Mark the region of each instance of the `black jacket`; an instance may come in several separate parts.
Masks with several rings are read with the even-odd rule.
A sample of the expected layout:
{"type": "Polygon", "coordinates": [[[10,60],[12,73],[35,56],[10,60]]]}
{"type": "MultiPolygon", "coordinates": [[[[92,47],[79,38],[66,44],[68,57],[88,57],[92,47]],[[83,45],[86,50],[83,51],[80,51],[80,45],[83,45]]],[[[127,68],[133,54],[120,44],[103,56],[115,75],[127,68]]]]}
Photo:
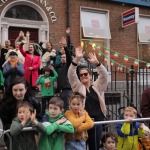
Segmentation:
{"type": "MultiPolygon", "coordinates": [[[[15,118],[17,113],[17,102],[15,98],[10,98],[8,97],[7,99],[2,102],[1,101],[0,108],[0,117],[2,121],[3,127],[4,131],[5,130],[9,129],[12,122],[13,118],[15,118]]],[[[39,121],[42,119],[41,106],[41,104],[39,100],[32,96],[33,97],[29,97],[25,96],[24,101],[28,101],[29,102],[33,105],[34,109],[36,109],[36,116],[39,121]]]]}

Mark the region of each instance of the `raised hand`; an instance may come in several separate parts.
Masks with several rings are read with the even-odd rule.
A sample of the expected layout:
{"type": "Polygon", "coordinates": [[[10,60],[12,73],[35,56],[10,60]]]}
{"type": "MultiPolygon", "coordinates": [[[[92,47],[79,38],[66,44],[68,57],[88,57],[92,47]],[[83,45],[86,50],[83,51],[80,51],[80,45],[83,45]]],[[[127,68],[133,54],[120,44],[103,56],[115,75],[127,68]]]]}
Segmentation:
{"type": "Polygon", "coordinates": [[[70,28],[69,26],[66,30],[66,34],[70,34],[70,28]]]}
{"type": "Polygon", "coordinates": [[[38,124],[38,121],[36,119],[36,110],[35,108],[33,113],[32,113],[30,118],[31,118],[33,124],[36,125],[38,124]]]}
{"type": "Polygon", "coordinates": [[[144,125],[143,123],[140,123],[139,128],[142,129],[143,129],[144,125]]]}
{"type": "Polygon", "coordinates": [[[22,31],[19,32],[19,37],[23,37],[24,36],[24,32],[22,31]]]}
{"type": "Polygon", "coordinates": [[[33,121],[36,119],[36,109],[34,109],[34,111],[31,115],[30,119],[33,121]]]}
{"type": "Polygon", "coordinates": [[[28,30],[26,33],[27,38],[28,37],[30,36],[30,32],[28,30]]]}
{"type": "Polygon", "coordinates": [[[54,66],[52,65],[49,66],[50,70],[54,70],[54,66]]]}
{"type": "Polygon", "coordinates": [[[93,54],[94,53],[89,53],[88,56],[89,57],[88,60],[95,65],[96,65],[100,62],[97,60],[96,54],[95,56],[95,53],[93,54]]]}
{"type": "Polygon", "coordinates": [[[75,50],[75,54],[76,58],[82,58],[84,54],[83,50],[81,46],[78,46],[75,50]]]}

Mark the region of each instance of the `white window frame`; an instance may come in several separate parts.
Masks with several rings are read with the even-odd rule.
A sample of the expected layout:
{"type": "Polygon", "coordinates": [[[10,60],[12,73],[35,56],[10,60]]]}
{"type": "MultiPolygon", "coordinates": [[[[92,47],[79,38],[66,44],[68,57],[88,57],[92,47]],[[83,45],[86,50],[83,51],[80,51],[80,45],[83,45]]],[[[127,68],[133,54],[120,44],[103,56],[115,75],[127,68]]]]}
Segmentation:
{"type": "Polygon", "coordinates": [[[150,44],[150,22],[150,15],[140,15],[139,17],[139,21],[137,25],[138,38],[138,42],[141,44],[142,43],[147,44],[145,43],[150,44]],[[149,32],[149,33],[143,32],[145,31],[143,30],[147,30],[143,28],[147,26],[148,27],[149,27],[148,31],[149,30],[148,32],[149,32]],[[142,21],[148,19],[148,21],[145,25],[145,22],[142,21]]]}
{"type": "Polygon", "coordinates": [[[109,12],[108,10],[98,9],[94,9],[85,7],[81,7],[80,12],[80,16],[81,20],[80,18],[81,27],[83,27],[83,33],[84,37],[89,38],[96,38],[111,39],[110,29],[109,24],[109,12]],[[83,16],[85,12],[86,14],[86,11],[88,15],[89,14],[90,17],[90,13],[93,14],[91,13],[96,13],[97,15],[96,17],[96,14],[94,19],[93,17],[94,21],[96,18],[97,23],[96,21],[97,26],[101,26],[100,27],[99,29],[94,28],[96,29],[92,29],[92,27],[91,28],[93,31],[94,32],[98,33],[96,32],[98,31],[99,33],[99,31],[103,32],[104,30],[105,34],[106,35],[99,36],[98,34],[95,35],[94,33],[93,36],[91,31],[91,33],[88,34],[90,35],[86,35],[85,31],[85,27],[89,28],[90,29],[90,25],[92,26],[92,24],[93,23],[89,22],[93,20],[88,20],[89,17],[87,15],[87,19],[85,16],[84,18],[83,16]],[[87,20],[86,19],[86,23],[88,23],[88,25],[84,27],[83,24],[85,24],[85,23],[84,19],[86,18],[87,20]],[[101,21],[100,18],[104,18],[102,19],[106,21],[101,21]],[[99,13],[99,17],[98,15],[99,13]],[[106,15],[106,19],[105,17],[106,15]]]}

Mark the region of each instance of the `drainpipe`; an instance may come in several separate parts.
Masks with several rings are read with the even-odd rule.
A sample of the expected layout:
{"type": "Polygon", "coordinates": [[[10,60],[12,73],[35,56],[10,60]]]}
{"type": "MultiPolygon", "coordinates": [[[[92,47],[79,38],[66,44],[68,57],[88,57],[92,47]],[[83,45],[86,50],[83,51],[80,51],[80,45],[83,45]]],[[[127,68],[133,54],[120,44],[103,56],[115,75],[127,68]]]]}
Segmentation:
{"type": "Polygon", "coordinates": [[[70,27],[70,0],[66,0],[66,17],[67,15],[66,26],[67,28],[70,27]]]}

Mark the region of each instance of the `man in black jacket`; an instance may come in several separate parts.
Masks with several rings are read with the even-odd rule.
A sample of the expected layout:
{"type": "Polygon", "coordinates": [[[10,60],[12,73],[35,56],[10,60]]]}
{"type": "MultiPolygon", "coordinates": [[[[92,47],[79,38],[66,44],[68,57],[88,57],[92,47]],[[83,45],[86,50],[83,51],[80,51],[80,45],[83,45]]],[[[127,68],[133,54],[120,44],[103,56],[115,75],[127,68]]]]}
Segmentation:
{"type": "Polygon", "coordinates": [[[56,69],[58,69],[58,76],[57,83],[57,87],[60,93],[60,96],[64,102],[64,107],[65,111],[69,108],[68,105],[69,100],[72,92],[71,86],[68,80],[67,73],[68,75],[68,69],[72,61],[72,59],[70,51],[68,48],[66,40],[63,36],[61,39],[61,43],[64,47],[65,53],[63,54],[61,54],[61,61],[62,63],[60,67],[56,69]]]}

